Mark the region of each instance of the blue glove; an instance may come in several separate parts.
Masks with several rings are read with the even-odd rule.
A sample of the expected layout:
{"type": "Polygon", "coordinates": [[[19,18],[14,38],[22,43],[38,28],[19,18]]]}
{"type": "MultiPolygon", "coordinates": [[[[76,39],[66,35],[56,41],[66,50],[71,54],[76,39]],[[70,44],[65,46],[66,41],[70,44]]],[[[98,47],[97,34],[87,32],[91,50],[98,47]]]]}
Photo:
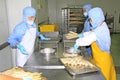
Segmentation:
{"type": "Polygon", "coordinates": [[[78,35],[79,38],[83,38],[85,36],[81,33],[79,34],[78,35]]]}
{"type": "Polygon", "coordinates": [[[51,38],[45,38],[45,40],[51,40],[51,38]]]}
{"type": "Polygon", "coordinates": [[[41,33],[40,38],[42,40],[51,40],[51,38],[48,38],[44,37],[41,33]]]}
{"type": "Polygon", "coordinates": [[[74,45],[74,50],[77,51],[78,51],[79,46],[75,44],[74,45]]]}
{"type": "Polygon", "coordinates": [[[28,55],[28,53],[24,47],[24,45],[23,47],[20,43],[19,45],[18,43],[17,48],[20,49],[21,53],[25,55],[28,55]]]}
{"type": "Polygon", "coordinates": [[[33,80],[30,78],[25,78],[22,80],[33,80]]]}

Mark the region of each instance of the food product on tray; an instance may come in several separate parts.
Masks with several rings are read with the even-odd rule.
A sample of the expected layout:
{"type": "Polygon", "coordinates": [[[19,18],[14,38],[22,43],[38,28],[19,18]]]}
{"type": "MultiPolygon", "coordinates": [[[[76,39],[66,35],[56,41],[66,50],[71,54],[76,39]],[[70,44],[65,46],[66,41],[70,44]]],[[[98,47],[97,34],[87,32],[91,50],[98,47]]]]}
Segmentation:
{"type": "Polygon", "coordinates": [[[94,69],[96,67],[94,65],[85,59],[84,60],[83,56],[77,56],[79,57],[67,58],[61,58],[62,63],[68,68],[72,69],[73,70],[78,70],[78,71],[82,69],[87,68],[94,69]]]}
{"type": "Polygon", "coordinates": [[[10,76],[2,74],[0,74],[0,80],[23,80],[21,78],[17,78],[10,76]]]}
{"type": "Polygon", "coordinates": [[[64,52],[63,55],[65,57],[75,57],[80,55],[76,53],[74,53],[73,54],[71,53],[72,54],[69,53],[64,52]]]}
{"type": "Polygon", "coordinates": [[[66,33],[66,38],[69,39],[77,38],[78,36],[78,34],[72,31],[68,31],[70,32],[67,34],[66,33]]]}
{"type": "Polygon", "coordinates": [[[42,73],[35,72],[31,72],[26,70],[23,68],[12,68],[12,69],[2,72],[2,74],[10,76],[17,78],[23,78],[21,79],[26,78],[32,78],[32,80],[46,80],[46,78],[42,76],[42,73]]]}

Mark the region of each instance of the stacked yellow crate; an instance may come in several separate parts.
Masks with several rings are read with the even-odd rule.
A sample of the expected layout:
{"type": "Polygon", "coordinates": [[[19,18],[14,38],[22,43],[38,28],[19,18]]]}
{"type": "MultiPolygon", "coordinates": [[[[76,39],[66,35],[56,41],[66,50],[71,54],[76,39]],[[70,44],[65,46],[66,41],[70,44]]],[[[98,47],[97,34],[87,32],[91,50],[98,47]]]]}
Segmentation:
{"type": "Polygon", "coordinates": [[[41,26],[40,27],[40,32],[55,32],[60,30],[59,25],[57,24],[46,24],[41,26]]]}

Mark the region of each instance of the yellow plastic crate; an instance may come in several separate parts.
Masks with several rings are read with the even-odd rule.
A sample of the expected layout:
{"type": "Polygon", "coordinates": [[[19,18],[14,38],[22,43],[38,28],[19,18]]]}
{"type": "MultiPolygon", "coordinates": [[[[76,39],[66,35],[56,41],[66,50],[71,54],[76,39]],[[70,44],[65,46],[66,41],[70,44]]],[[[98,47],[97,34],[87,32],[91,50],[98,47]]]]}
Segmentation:
{"type": "Polygon", "coordinates": [[[46,24],[48,25],[44,25],[40,26],[40,32],[52,32],[59,31],[59,26],[55,24],[46,24]]]}

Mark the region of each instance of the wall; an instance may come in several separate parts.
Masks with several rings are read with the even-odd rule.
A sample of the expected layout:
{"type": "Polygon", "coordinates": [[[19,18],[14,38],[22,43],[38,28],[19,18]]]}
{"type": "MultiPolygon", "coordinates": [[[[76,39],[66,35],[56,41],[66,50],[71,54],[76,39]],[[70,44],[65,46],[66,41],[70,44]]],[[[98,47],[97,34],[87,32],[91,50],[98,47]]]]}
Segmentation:
{"type": "Polygon", "coordinates": [[[119,21],[120,7],[118,7],[120,2],[119,0],[113,0],[115,1],[111,0],[97,0],[99,1],[91,0],[48,0],[48,8],[49,14],[50,22],[54,23],[58,23],[62,25],[62,23],[61,19],[62,21],[61,17],[62,19],[61,12],[61,8],[65,7],[69,5],[81,5],[81,6],[85,4],[89,4],[87,3],[93,4],[93,6],[98,6],[102,8],[105,14],[106,12],[110,15],[114,15],[115,20],[114,23],[115,21],[114,27],[115,25],[115,30],[116,32],[120,32],[120,25],[119,21]]]}
{"type": "Polygon", "coordinates": [[[37,11],[37,16],[36,14],[37,22],[36,20],[37,24],[41,23],[45,21],[48,21],[48,3],[47,2],[49,1],[45,0],[35,0],[37,1],[33,0],[32,1],[32,5],[37,11]]]}
{"type": "Polygon", "coordinates": [[[16,0],[18,1],[14,0],[6,0],[7,12],[7,14],[9,27],[10,34],[12,32],[15,26],[16,25],[20,22],[22,21],[22,14],[23,8],[27,6],[31,6],[31,0],[16,0]]]}
{"type": "Polygon", "coordinates": [[[1,13],[0,18],[0,45],[7,41],[6,38],[7,40],[8,34],[8,28],[7,19],[6,8],[5,4],[6,6],[5,1],[6,0],[0,0],[0,15],[1,13]],[[4,33],[4,37],[3,35],[4,33]]]}
{"type": "Polygon", "coordinates": [[[0,18],[0,71],[3,71],[12,67],[13,66],[12,63],[12,58],[11,53],[12,55],[10,48],[9,46],[8,48],[8,46],[4,48],[4,47],[6,44],[9,33],[8,32],[7,16],[6,11],[6,1],[4,0],[0,0],[0,15],[1,13],[0,18]]]}
{"type": "Polygon", "coordinates": [[[58,13],[57,9],[58,11],[57,7],[57,3],[58,5],[57,0],[48,0],[48,11],[49,19],[49,23],[57,23],[57,11],[58,13]]]}

